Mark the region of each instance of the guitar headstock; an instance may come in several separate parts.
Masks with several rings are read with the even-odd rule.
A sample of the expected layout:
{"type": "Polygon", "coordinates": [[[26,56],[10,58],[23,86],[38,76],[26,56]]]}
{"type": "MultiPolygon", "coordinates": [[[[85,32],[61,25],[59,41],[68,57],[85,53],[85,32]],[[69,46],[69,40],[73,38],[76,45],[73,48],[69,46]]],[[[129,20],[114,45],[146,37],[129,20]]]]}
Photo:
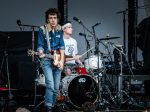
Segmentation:
{"type": "Polygon", "coordinates": [[[28,56],[33,56],[34,55],[34,51],[30,49],[28,49],[28,56]]]}

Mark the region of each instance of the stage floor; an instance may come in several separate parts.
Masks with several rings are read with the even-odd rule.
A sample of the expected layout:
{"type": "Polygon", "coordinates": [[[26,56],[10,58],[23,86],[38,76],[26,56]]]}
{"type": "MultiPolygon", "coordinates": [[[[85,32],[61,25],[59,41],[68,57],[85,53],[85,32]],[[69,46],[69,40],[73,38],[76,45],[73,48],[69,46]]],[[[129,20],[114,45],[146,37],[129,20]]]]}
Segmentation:
{"type": "MultiPolygon", "coordinates": [[[[65,101],[60,101],[58,102],[56,107],[53,110],[53,112],[143,112],[147,112],[148,109],[150,109],[150,103],[149,96],[132,95],[135,97],[130,96],[134,99],[129,100],[125,103],[119,104],[115,104],[111,102],[106,102],[102,101],[101,102],[102,98],[99,102],[97,101],[91,105],[86,107],[82,107],[77,108],[76,105],[74,107],[74,103],[70,101],[69,103],[65,101]],[[88,108],[90,109],[94,106],[93,111],[82,111],[85,109],[83,108],[88,108]],[[135,102],[132,102],[133,101],[135,102]]],[[[26,91],[19,91],[22,93],[17,93],[17,96],[15,92],[13,92],[13,94],[14,96],[12,100],[10,100],[6,97],[1,96],[0,105],[0,112],[16,112],[16,110],[18,110],[17,112],[46,112],[45,108],[44,103],[43,95],[42,94],[38,95],[37,93],[36,98],[33,93],[28,93],[27,95],[26,91]]]]}

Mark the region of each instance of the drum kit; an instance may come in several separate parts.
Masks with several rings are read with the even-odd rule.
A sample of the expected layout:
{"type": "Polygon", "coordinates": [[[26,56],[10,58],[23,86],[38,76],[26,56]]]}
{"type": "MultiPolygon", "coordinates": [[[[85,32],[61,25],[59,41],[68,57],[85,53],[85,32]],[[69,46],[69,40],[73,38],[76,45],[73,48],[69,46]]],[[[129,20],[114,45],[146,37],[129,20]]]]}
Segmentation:
{"type": "MultiPolygon", "coordinates": [[[[65,76],[63,76],[61,82],[58,96],[57,97],[57,101],[59,106],[63,109],[69,110],[74,108],[77,109],[82,109],[84,104],[87,102],[91,102],[92,104],[100,106],[111,105],[110,103],[111,101],[114,105],[118,105],[118,103],[122,103],[122,99],[123,99],[122,95],[124,94],[129,97],[129,95],[124,91],[122,91],[122,73],[120,73],[120,75],[118,75],[118,86],[120,87],[116,88],[116,92],[117,91],[116,95],[111,91],[113,86],[113,85],[106,73],[106,69],[104,59],[105,58],[101,57],[106,55],[98,55],[100,56],[94,55],[92,55],[88,57],[90,58],[85,59],[84,64],[84,66],[68,65],[69,66],[66,65],[64,70],[65,76]],[[109,82],[109,84],[106,84],[106,82],[109,82]],[[105,97],[103,96],[107,96],[107,98],[105,97]],[[118,88],[118,92],[117,90],[118,88]],[[118,100],[119,98],[119,102],[118,100]]],[[[46,86],[45,85],[45,78],[43,74],[40,74],[36,80],[38,85],[46,86]]],[[[118,53],[119,51],[122,57],[123,51],[118,50],[118,53]]],[[[107,56],[112,56],[112,54],[111,54],[107,56]]],[[[120,69],[122,69],[122,65],[121,65],[120,69]]],[[[111,44],[115,46],[112,42],[111,44]]],[[[122,70],[120,70],[121,72],[122,72],[122,70]]],[[[122,64],[122,60],[121,63],[122,64]]]]}

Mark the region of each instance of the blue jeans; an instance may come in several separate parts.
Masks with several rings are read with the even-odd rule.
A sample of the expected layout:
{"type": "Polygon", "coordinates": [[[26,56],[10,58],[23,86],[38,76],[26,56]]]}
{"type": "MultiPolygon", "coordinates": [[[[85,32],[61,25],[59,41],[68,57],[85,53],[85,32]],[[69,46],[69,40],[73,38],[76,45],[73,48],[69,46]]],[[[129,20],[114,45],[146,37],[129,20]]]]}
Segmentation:
{"type": "Polygon", "coordinates": [[[45,105],[49,107],[53,107],[55,105],[56,101],[57,94],[59,89],[59,87],[61,76],[61,69],[60,71],[57,67],[53,66],[53,61],[45,58],[43,58],[42,61],[42,66],[43,72],[45,76],[46,91],[45,92],[45,105]]]}

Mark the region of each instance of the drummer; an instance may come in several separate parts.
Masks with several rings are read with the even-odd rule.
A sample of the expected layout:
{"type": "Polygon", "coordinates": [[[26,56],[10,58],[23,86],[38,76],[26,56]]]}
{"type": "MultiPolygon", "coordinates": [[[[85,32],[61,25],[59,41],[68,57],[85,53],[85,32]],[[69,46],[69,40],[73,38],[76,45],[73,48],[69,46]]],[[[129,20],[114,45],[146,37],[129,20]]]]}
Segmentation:
{"type": "Polygon", "coordinates": [[[71,22],[68,21],[64,23],[62,27],[63,32],[63,36],[65,45],[65,56],[66,54],[65,62],[66,60],[65,65],[65,75],[71,75],[72,73],[73,71],[74,73],[74,69],[77,65],[82,66],[83,66],[83,65],[80,59],[82,57],[79,55],[78,54],[77,41],[70,35],[72,35],[72,31],[73,31],[71,22]]]}

